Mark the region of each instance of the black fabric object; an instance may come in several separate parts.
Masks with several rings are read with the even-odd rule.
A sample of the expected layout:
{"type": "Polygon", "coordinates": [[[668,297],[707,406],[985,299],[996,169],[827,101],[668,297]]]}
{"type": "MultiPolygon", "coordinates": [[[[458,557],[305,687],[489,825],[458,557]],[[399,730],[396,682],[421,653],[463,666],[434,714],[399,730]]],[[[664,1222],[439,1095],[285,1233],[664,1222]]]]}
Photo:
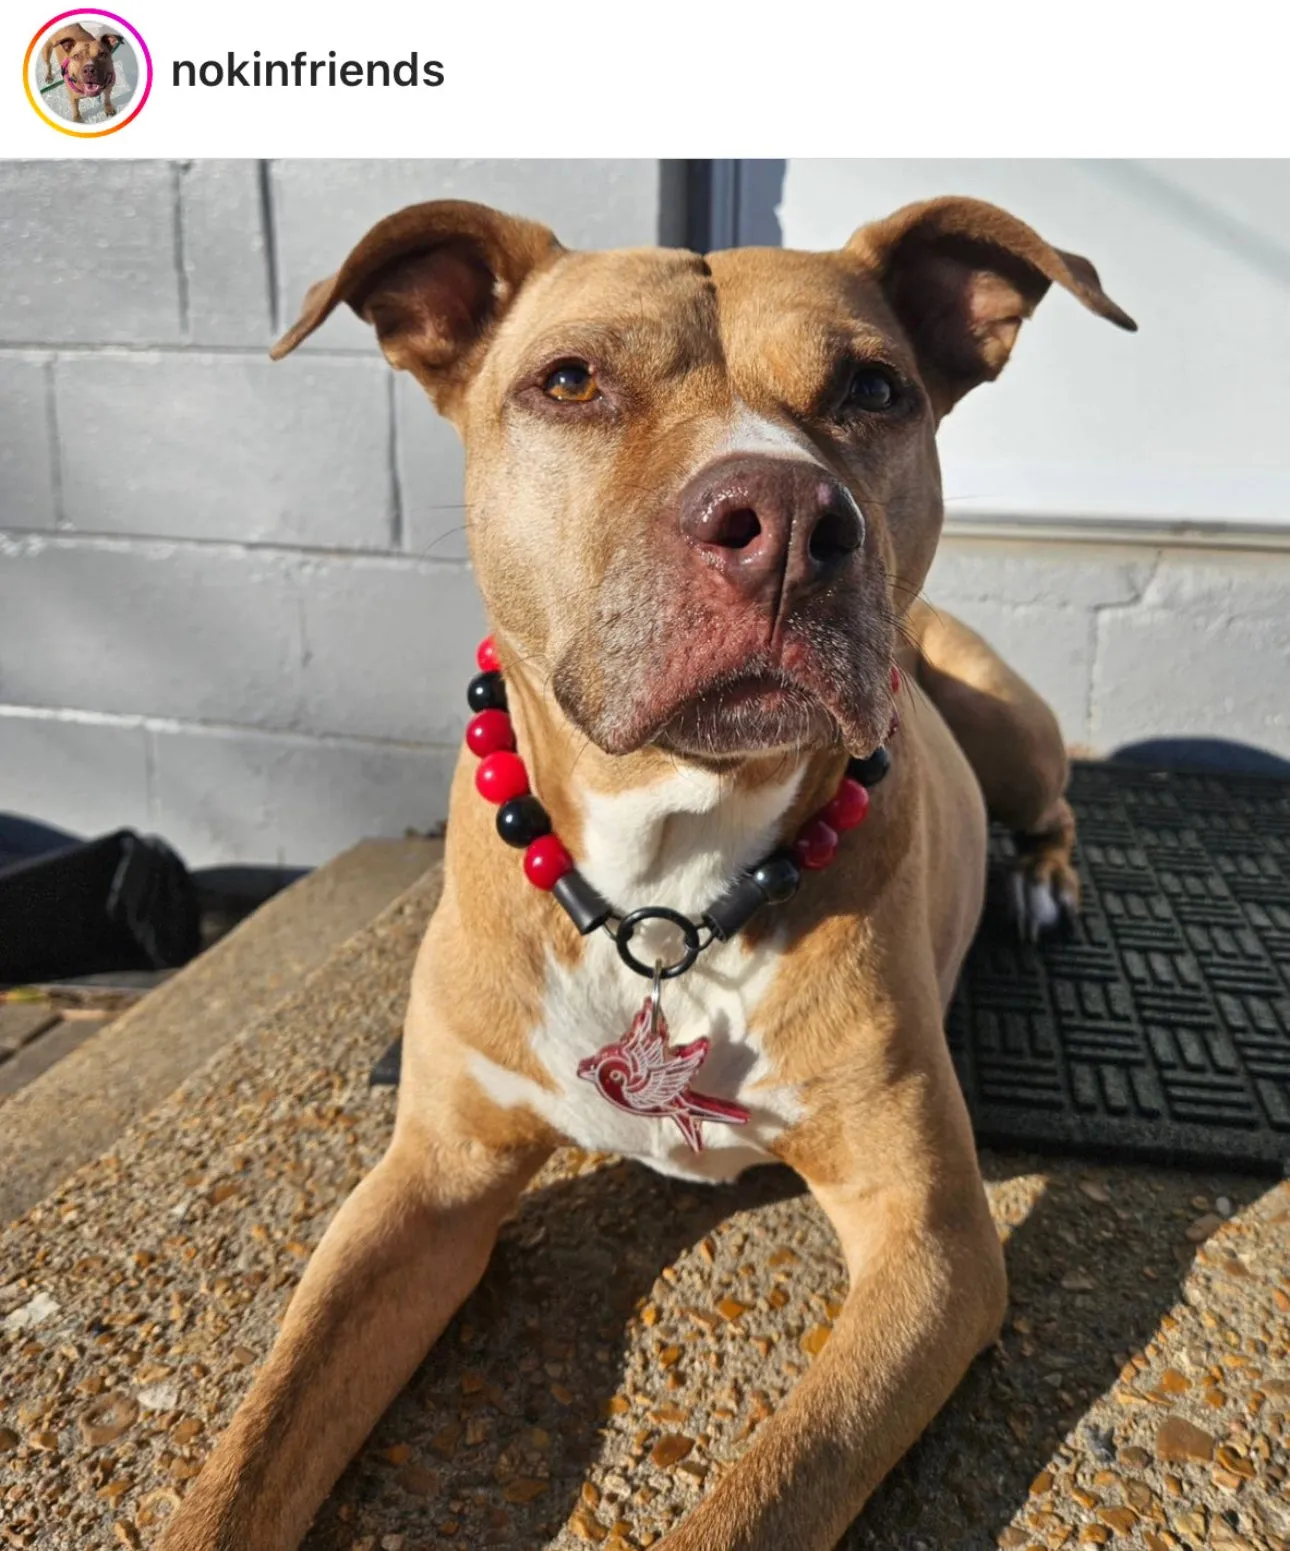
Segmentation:
{"type": "Polygon", "coordinates": [[[199,949],[199,916],[196,886],[184,863],[162,840],[125,830],[0,867],[0,983],[21,984],[118,970],[176,968],[191,959],[199,949]]]}
{"type": "Polygon", "coordinates": [[[402,1037],[398,1036],[387,1048],[371,1069],[369,1075],[369,1087],[397,1087],[400,1083],[402,1055],[402,1037]]]}

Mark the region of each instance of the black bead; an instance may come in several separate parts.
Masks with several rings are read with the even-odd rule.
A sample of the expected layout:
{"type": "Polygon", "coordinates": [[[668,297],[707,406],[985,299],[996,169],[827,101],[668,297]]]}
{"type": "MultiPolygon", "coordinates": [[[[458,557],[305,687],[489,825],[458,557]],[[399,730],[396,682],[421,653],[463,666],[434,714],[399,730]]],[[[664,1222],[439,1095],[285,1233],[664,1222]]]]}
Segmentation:
{"type": "Polygon", "coordinates": [[[498,808],[495,821],[498,834],[509,845],[522,850],[534,840],[550,832],[550,820],[540,801],[533,795],[526,795],[506,801],[498,808]]]}
{"type": "Polygon", "coordinates": [[[472,711],[477,712],[492,709],[505,711],[507,707],[506,689],[499,671],[480,673],[470,681],[467,694],[468,703],[472,711]]]}
{"type": "Polygon", "coordinates": [[[846,772],[849,777],[867,788],[872,788],[881,782],[889,772],[891,764],[891,757],[885,746],[879,746],[871,755],[863,759],[851,759],[846,772]]]}
{"type": "Polygon", "coordinates": [[[571,919],[580,934],[585,935],[603,925],[612,912],[610,906],[578,871],[574,869],[562,876],[554,886],[552,893],[571,919]]]}
{"type": "Polygon", "coordinates": [[[760,890],[767,903],[778,904],[787,902],[797,892],[801,876],[800,869],[795,859],[789,852],[783,850],[773,853],[751,871],[750,877],[760,890]]]}

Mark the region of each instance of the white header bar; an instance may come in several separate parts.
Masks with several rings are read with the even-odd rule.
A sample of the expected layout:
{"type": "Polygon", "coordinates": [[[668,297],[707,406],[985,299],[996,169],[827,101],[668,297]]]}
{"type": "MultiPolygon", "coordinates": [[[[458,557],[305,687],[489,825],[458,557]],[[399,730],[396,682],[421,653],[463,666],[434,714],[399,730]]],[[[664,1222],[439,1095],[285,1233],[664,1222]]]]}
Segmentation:
{"type": "Polygon", "coordinates": [[[1278,7],[1235,0],[1214,11],[1151,0],[1056,9],[1008,0],[966,6],[959,0],[922,0],[918,5],[697,3],[693,0],[652,0],[647,4],[494,3],[485,6],[367,3],[352,8],[228,0],[197,8],[167,0],[107,0],[113,11],[58,11],[56,1],[9,0],[0,32],[0,154],[9,157],[547,157],[1022,156],[1269,156],[1290,154],[1290,115],[1285,111],[1284,54],[1272,38],[1278,7]],[[104,113],[97,78],[68,84],[41,56],[54,31],[82,23],[116,40],[113,112],[104,113]]]}

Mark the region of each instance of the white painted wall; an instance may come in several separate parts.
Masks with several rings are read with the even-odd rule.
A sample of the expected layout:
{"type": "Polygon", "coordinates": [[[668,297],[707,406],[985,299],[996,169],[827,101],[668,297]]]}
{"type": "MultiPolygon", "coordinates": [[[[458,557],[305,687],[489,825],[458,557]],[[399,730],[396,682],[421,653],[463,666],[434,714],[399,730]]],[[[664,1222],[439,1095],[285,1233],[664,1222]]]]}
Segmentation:
{"type": "Polygon", "coordinates": [[[912,201],[946,193],[968,194],[1003,205],[1056,245],[1092,259],[1109,294],[1136,319],[1140,332],[1128,335],[1087,312],[1055,286],[1023,332],[1011,363],[998,382],[968,397],[946,421],[941,440],[949,515],[1132,519],[1151,523],[1226,522],[1290,528],[1290,163],[1273,161],[799,161],[788,162],[779,212],[785,245],[809,248],[839,246],[855,227],[912,201]]]}

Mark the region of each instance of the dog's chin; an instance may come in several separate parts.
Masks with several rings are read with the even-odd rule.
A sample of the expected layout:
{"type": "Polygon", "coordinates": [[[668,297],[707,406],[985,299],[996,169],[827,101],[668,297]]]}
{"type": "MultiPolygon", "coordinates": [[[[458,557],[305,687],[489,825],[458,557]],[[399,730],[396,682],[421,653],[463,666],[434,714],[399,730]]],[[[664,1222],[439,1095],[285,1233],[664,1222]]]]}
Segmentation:
{"type": "Polygon", "coordinates": [[[784,751],[805,752],[836,745],[842,740],[840,726],[821,701],[800,686],[772,676],[752,676],[702,693],[674,711],[652,740],[656,746],[679,756],[700,759],[723,759],[784,751]]]}

